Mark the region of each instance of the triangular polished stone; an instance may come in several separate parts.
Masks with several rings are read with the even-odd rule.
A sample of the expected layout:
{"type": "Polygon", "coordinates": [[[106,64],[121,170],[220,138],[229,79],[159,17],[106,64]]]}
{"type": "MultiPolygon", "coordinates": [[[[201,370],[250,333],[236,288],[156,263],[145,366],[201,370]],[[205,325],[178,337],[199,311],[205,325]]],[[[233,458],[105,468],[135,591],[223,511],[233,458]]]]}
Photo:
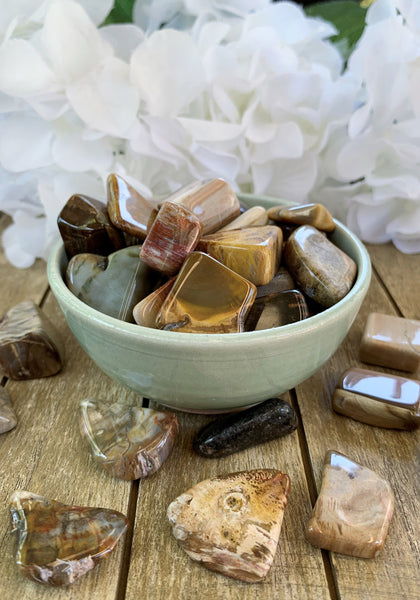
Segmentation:
{"type": "Polygon", "coordinates": [[[244,321],[256,294],[256,287],[251,283],[206,254],[199,252],[194,252],[186,259],[182,268],[161,308],[156,321],[157,328],[192,333],[238,333],[243,331],[244,321]]]}
{"type": "Polygon", "coordinates": [[[158,211],[149,201],[142,196],[127,182],[122,177],[117,174],[109,174],[107,181],[107,205],[109,217],[114,225],[120,229],[142,240],[146,238],[148,227],[150,227],[158,211]]]}
{"type": "Polygon", "coordinates": [[[358,464],[338,452],[328,451],[325,459],[321,489],[306,529],[306,539],[314,545],[331,551],[363,558],[373,558],[378,555],[383,546],[394,509],[394,498],[392,490],[388,482],[369,469],[358,464]]]}
{"type": "Polygon", "coordinates": [[[148,408],[144,408],[137,402],[129,400],[107,400],[87,399],[81,402],[81,417],[80,421],[82,434],[87,438],[94,456],[99,465],[111,474],[125,480],[133,480],[145,477],[157,471],[171,452],[179,429],[177,417],[174,413],[158,411],[148,408]]]}
{"type": "Polygon", "coordinates": [[[159,279],[159,275],[139,258],[140,246],[131,246],[118,251],[106,257],[92,254],[80,254],[73,257],[69,262],[66,275],[68,287],[78,298],[93,308],[110,316],[129,322],[134,322],[132,312],[135,305],[142,299],[151,293],[159,279]]]}
{"type": "Polygon", "coordinates": [[[271,281],[279,268],[282,245],[282,233],[280,228],[276,226],[262,226],[215,233],[202,238],[196,249],[205,252],[258,287],[264,285],[271,281]]]}
{"type": "Polygon", "coordinates": [[[11,497],[10,506],[13,530],[17,530],[18,536],[16,563],[24,576],[39,583],[57,586],[70,584],[90,570],[114,548],[128,525],[128,520],[120,512],[104,508],[92,508],[66,505],[26,491],[17,491],[11,497]]]}
{"type": "Polygon", "coordinates": [[[172,533],[189,556],[198,561],[208,568],[234,578],[249,582],[259,581],[266,576],[272,563],[276,550],[289,491],[290,481],[289,476],[274,469],[260,469],[223,475],[202,481],[182,494],[169,505],[167,513],[172,527],[172,533]]]}
{"type": "Polygon", "coordinates": [[[9,396],[5,388],[0,386],[0,434],[11,430],[16,426],[17,422],[16,416],[11,404],[9,396]]]}
{"type": "Polygon", "coordinates": [[[311,203],[309,204],[290,206],[279,206],[268,209],[268,217],[273,220],[283,223],[290,223],[296,225],[310,225],[322,231],[330,232],[335,229],[335,224],[332,216],[328,210],[323,205],[311,203]]]}

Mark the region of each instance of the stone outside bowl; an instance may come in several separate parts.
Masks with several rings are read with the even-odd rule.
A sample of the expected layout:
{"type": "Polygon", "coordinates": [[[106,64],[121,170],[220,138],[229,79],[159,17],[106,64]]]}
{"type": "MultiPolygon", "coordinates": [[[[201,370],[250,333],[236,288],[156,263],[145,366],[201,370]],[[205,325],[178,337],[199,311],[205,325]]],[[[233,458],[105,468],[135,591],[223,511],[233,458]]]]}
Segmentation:
{"type": "MultiPolygon", "coordinates": [[[[70,328],[84,350],[104,372],[114,380],[143,396],[175,409],[193,412],[222,412],[246,407],[275,396],[292,388],[315,373],[338,348],[353,323],[369,287],[371,272],[370,258],[364,246],[354,234],[337,221],[337,227],[330,239],[354,259],[358,267],[357,278],[351,291],[338,303],[320,313],[305,320],[277,328],[261,331],[230,334],[200,334],[162,331],[124,322],[108,316],[86,305],[69,291],[63,279],[68,262],[61,242],[52,250],[48,263],[49,283],[70,328]]],[[[250,206],[258,204],[267,207],[288,203],[277,199],[243,194],[239,199],[250,206]]]]}

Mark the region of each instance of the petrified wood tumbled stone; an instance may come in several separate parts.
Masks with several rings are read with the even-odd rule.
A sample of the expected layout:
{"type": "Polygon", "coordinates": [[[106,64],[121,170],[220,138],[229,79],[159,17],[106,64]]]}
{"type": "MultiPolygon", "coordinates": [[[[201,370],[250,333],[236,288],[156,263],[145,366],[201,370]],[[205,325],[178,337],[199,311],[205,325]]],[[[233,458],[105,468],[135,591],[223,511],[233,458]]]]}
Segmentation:
{"type": "Polygon", "coordinates": [[[142,261],[139,257],[140,246],[132,246],[120,250],[106,257],[92,254],[80,254],[73,257],[69,262],[66,273],[67,284],[72,293],[85,303],[105,314],[129,322],[133,322],[133,308],[141,300],[150,294],[159,280],[159,274],[142,261]]]}
{"type": "Polygon", "coordinates": [[[152,223],[158,211],[151,203],[134,189],[130,184],[117,174],[109,174],[107,181],[107,205],[109,217],[113,224],[118,228],[125,232],[142,240],[146,238],[148,230],[152,223]]]}
{"type": "Polygon", "coordinates": [[[194,252],[186,260],[163,304],[156,320],[157,328],[175,331],[199,333],[238,333],[243,331],[245,319],[256,294],[256,287],[248,281],[209,256],[200,252],[194,252]]]}
{"type": "Polygon", "coordinates": [[[164,283],[164,284],[148,295],[136,305],[133,310],[133,315],[135,322],[139,325],[152,328],[156,328],[156,323],[159,312],[174,283],[176,278],[174,277],[164,283]]]}
{"type": "Polygon", "coordinates": [[[251,227],[258,226],[263,226],[267,225],[269,220],[267,212],[265,208],[261,206],[254,206],[247,210],[246,210],[232,221],[217,231],[226,231],[251,227]]]}
{"type": "Polygon", "coordinates": [[[188,255],[196,248],[202,232],[202,223],[192,212],[181,205],[165,200],[157,215],[140,250],[140,256],[144,262],[153,268],[169,276],[177,273],[188,255]]]}
{"type": "Polygon", "coordinates": [[[16,416],[11,403],[8,392],[7,393],[6,389],[0,386],[0,434],[4,433],[11,430],[16,426],[17,422],[16,416]]]}
{"type": "Polygon", "coordinates": [[[279,293],[258,298],[254,302],[248,314],[245,324],[246,331],[269,329],[282,326],[305,319],[310,315],[304,295],[298,290],[286,290],[279,293]]]}
{"type": "Polygon", "coordinates": [[[329,451],[325,459],[321,490],[306,529],[306,539],[314,545],[335,552],[365,558],[374,558],[380,553],[386,537],[394,506],[394,497],[389,483],[371,470],[356,463],[338,452],[329,451]]]}
{"type": "Polygon", "coordinates": [[[281,229],[275,226],[263,226],[219,232],[203,237],[196,248],[200,251],[205,252],[255,285],[260,286],[270,282],[279,268],[282,246],[282,234],[281,229]]]}
{"type": "Polygon", "coordinates": [[[228,576],[248,582],[256,582],[262,580],[267,574],[272,563],[276,550],[289,491],[290,481],[289,476],[274,469],[260,469],[223,475],[202,481],[182,494],[169,505],[167,512],[174,536],[188,555],[208,568],[228,576]]]}
{"type": "Polygon", "coordinates": [[[350,291],[357,273],[357,267],[353,259],[336,246],[324,235],[312,226],[303,225],[294,232],[285,244],[284,257],[288,269],[302,291],[325,308],[332,306],[340,300],[350,291]]]}
{"type": "Polygon", "coordinates": [[[408,430],[417,429],[420,425],[420,381],[413,380],[398,376],[364,369],[352,368],[345,372],[338,383],[332,398],[332,405],[335,411],[367,424],[381,427],[408,430]]]}
{"type": "Polygon", "coordinates": [[[52,323],[32,301],[24,301],[9,310],[0,322],[0,368],[7,377],[16,380],[22,380],[50,376],[56,374],[62,368],[62,354],[60,337],[52,323]]]}
{"type": "Polygon", "coordinates": [[[57,586],[70,584],[93,568],[99,561],[111,552],[126,529],[128,522],[125,516],[119,512],[104,508],[92,508],[66,505],[26,491],[16,491],[11,498],[10,505],[13,530],[17,532],[18,538],[17,545],[16,562],[22,574],[35,582],[57,586]]]}
{"type": "Polygon", "coordinates": [[[335,229],[335,224],[332,216],[329,212],[323,205],[311,203],[309,204],[290,206],[283,206],[273,207],[267,210],[269,218],[280,223],[290,223],[296,225],[310,225],[322,231],[330,232],[335,229]]]}
{"type": "Polygon", "coordinates": [[[283,400],[277,398],[273,398],[241,412],[223,416],[203,427],[195,437],[193,445],[195,451],[202,456],[210,458],[216,458],[229,455],[245,449],[283,436],[295,430],[297,426],[297,417],[292,407],[283,400]]]}
{"type": "Polygon", "coordinates": [[[105,256],[125,246],[123,234],[110,221],[105,204],[93,198],[75,193],[67,202],[58,216],[57,223],[64,245],[65,250],[68,258],[80,253],[92,253],[105,256]]]}
{"type": "Polygon", "coordinates": [[[133,480],[148,476],[157,471],[171,453],[178,431],[178,421],[176,415],[170,412],[157,411],[150,408],[143,408],[138,402],[120,399],[111,400],[85,399],[81,404],[81,416],[80,423],[82,433],[88,441],[95,459],[99,465],[111,474],[125,480],[133,480]]]}
{"type": "Polygon", "coordinates": [[[203,227],[203,236],[216,231],[240,214],[240,204],[236,195],[230,186],[223,179],[212,179],[214,180],[202,181],[198,180],[193,182],[177,191],[166,199],[171,202],[182,205],[193,213],[200,221],[203,227]]]}

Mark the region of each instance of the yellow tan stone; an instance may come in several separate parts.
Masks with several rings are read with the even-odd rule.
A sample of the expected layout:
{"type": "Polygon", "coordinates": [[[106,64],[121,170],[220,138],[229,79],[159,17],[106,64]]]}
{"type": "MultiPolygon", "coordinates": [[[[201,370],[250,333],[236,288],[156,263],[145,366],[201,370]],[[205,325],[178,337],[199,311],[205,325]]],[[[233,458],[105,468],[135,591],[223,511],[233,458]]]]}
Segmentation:
{"type": "Polygon", "coordinates": [[[243,213],[237,217],[232,221],[217,231],[219,232],[258,226],[264,226],[268,224],[269,218],[267,212],[265,208],[261,206],[254,206],[243,213]]]}
{"type": "Polygon", "coordinates": [[[332,216],[328,210],[321,204],[309,203],[311,204],[307,204],[287,207],[281,206],[271,208],[267,211],[269,218],[275,221],[290,223],[298,225],[311,225],[316,228],[323,231],[330,232],[335,229],[335,224],[332,216]]]}

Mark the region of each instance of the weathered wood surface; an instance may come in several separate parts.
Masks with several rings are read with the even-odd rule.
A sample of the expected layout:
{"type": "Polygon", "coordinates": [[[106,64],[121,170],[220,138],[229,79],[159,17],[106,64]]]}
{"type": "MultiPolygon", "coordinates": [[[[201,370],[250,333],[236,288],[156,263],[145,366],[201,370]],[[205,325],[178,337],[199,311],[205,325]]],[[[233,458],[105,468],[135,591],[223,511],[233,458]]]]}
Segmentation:
{"type": "Polygon", "coordinates": [[[21,300],[30,298],[39,303],[58,327],[67,347],[64,371],[54,377],[25,382],[6,382],[19,420],[17,429],[0,436],[0,589],[4,600],[72,599],[99,600],[179,600],[221,598],[228,600],[266,599],[291,600],[349,600],[395,598],[402,600],[417,598],[420,581],[418,563],[418,465],[416,461],[419,433],[397,432],[370,427],[334,413],[330,407],[330,397],[340,373],[351,365],[359,365],[358,346],[368,313],[373,310],[418,318],[418,291],[413,274],[420,257],[405,257],[389,246],[371,248],[376,273],[368,296],[346,340],[324,368],[285,397],[299,409],[301,420],[298,430],[285,438],[221,459],[204,459],[194,454],[191,447],[193,435],[210,418],[179,413],[181,432],[173,453],[157,473],[144,481],[129,483],[111,477],[95,465],[80,435],[78,425],[78,405],[82,398],[130,394],[107,378],[82,351],[68,329],[54,299],[48,294],[44,263],[40,261],[31,269],[20,271],[12,267],[0,256],[0,314],[21,300]],[[291,476],[291,491],[274,563],[265,581],[259,584],[244,584],[211,572],[190,560],[172,536],[166,516],[167,505],[178,495],[199,481],[217,474],[260,467],[276,467],[291,476]],[[20,575],[14,563],[14,537],[9,528],[8,500],[14,489],[25,489],[68,503],[116,508],[129,516],[132,528],[117,548],[103,563],[72,586],[64,589],[47,588],[30,582],[20,575]],[[376,560],[363,560],[323,552],[304,541],[304,530],[320,484],[324,454],[328,448],[337,449],[390,480],[396,496],[396,510],[382,554],[376,560]]]}

